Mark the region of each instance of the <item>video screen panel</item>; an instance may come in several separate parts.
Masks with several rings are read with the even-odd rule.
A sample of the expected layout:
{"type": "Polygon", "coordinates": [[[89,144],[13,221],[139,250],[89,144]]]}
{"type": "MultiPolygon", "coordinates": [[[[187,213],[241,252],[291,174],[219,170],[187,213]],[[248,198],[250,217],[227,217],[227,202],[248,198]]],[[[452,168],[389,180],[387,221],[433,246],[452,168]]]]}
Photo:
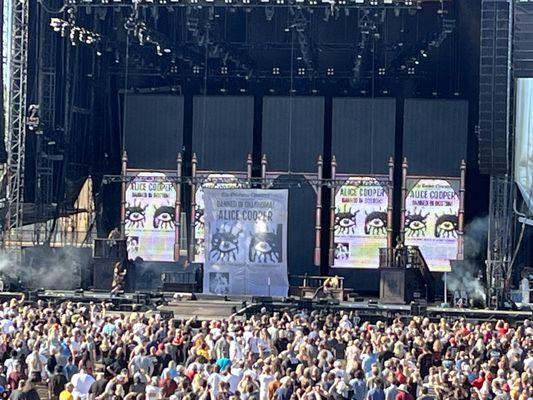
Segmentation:
{"type": "Polygon", "coordinates": [[[359,177],[349,177],[338,190],[335,197],[334,243],[335,247],[333,268],[379,268],[379,248],[387,247],[387,229],[388,179],[384,177],[359,177]]]}
{"type": "Polygon", "coordinates": [[[127,239],[128,259],[134,259],[139,257],[146,261],[174,261],[175,225],[176,221],[175,208],[176,193],[175,184],[172,180],[176,175],[160,172],[145,171],[141,172],[128,172],[128,176],[134,179],[127,184],[125,196],[126,203],[125,224],[125,232],[127,239]]]}
{"type": "Polygon", "coordinates": [[[405,207],[406,211],[405,218],[405,245],[419,246],[431,272],[450,272],[450,260],[457,260],[458,242],[458,233],[459,195],[460,179],[454,179],[408,178],[407,185],[408,190],[405,207]]]}

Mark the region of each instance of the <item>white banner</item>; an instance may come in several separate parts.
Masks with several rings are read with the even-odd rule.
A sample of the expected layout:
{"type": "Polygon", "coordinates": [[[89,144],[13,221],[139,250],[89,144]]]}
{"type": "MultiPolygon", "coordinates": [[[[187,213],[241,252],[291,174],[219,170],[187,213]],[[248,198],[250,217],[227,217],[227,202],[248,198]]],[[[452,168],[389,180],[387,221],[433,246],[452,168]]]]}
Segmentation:
{"type": "Polygon", "coordinates": [[[128,258],[133,259],[139,257],[146,261],[174,261],[175,223],[176,219],[175,208],[176,192],[172,177],[164,173],[152,172],[140,172],[136,173],[128,172],[129,176],[134,175],[134,180],[127,184],[125,198],[126,202],[125,229],[127,240],[128,258]]]}
{"type": "MultiPolygon", "coordinates": [[[[214,173],[206,176],[202,183],[197,186],[195,197],[195,237],[195,243],[194,262],[201,263],[205,262],[205,249],[204,244],[205,240],[204,205],[204,190],[207,188],[225,189],[242,187],[242,180],[247,176],[244,174],[220,174],[214,173]]],[[[197,176],[201,177],[202,173],[197,174],[197,176]]]]}
{"type": "Polygon", "coordinates": [[[286,296],[288,292],[287,261],[287,212],[288,190],[238,189],[204,189],[205,253],[204,282],[204,293],[223,295],[229,294],[275,296],[286,296]]]}
{"type": "Polygon", "coordinates": [[[517,78],[516,95],[516,103],[515,144],[515,161],[514,170],[515,180],[530,211],[533,212],[533,78],[517,78]]]}

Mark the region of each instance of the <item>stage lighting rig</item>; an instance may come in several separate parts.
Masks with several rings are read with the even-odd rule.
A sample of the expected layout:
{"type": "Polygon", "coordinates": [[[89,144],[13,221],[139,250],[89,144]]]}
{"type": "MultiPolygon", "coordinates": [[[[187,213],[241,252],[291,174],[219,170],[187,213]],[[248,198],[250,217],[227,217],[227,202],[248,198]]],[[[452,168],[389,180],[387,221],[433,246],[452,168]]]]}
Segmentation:
{"type": "Polygon", "coordinates": [[[87,29],[78,26],[71,22],[63,20],[59,18],[51,18],[50,25],[55,32],[59,32],[63,38],[68,35],[72,46],[76,46],[78,43],[90,45],[97,43],[101,40],[101,35],[97,33],[87,29]]]}

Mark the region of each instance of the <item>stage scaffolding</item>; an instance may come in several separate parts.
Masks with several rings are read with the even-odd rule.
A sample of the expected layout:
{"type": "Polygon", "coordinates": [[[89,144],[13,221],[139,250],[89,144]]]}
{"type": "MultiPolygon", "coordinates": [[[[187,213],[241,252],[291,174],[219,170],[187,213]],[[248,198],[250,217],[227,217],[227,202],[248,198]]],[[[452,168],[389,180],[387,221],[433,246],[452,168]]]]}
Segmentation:
{"type": "Polygon", "coordinates": [[[18,248],[21,240],[21,230],[23,223],[22,219],[24,195],[24,177],[26,122],[27,68],[28,38],[29,21],[28,16],[28,1],[18,0],[10,0],[11,7],[11,36],[8,73],[9,85],[6,132],[8,157],[6,173],[7,183],[7,208],[6,225],[3,230],[8,235],[4,239],[6,244],[11,248],[18,248]]]}

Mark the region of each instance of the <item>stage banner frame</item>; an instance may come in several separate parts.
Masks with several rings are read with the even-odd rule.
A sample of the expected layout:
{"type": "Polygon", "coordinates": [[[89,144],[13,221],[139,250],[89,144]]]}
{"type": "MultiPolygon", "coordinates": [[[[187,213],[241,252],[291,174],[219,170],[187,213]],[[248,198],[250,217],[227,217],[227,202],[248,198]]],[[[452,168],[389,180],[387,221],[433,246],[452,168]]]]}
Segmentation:
{"type": "Polygon", "coordinates": [[[392,240],[392,183],[389,176],[381,174],[345,174],[336,175],[332,196],[333,200],[332,207],[332,253],[331,268],[379,269],[379,249],[389,247],[392,240]]]}
{"type": "MultiPolygon", "coordinates": [[[[179,260],[180,195],[180,170],[147,170],[125,169],[123,181],[123,196],[121,214],[121,221],[122,233],[127,242],[128,258],[133,259],[138,257],[146,261],[174,262],[179,260]]],[[[127,162],[127,155],[123,156],[123,162],[127,162]]],[[[179,154],[177,159],[181,162],[179,154]]],[[[178,168],[182,164],[178,162],[178,168]]]]}
{"type": "Polygon", "coordinates": [[[206,229],[205,242],[206,246],[203,288],[205,293],[224,295],[287,296],[288,291],[287,258],[287,231],[288,189],[205,189],[205,223],[206,229]]]}
{"type": "MultiPolygon", "coordinates": [[[[401,235],[405,246],[418,246],[431,272],[451,272],[450,260],[458,260],[463,259],[464,200],[464,176],[465,164],[461,163],[461,177],[436,177],[403,175],[402,200],[402,212],[401,235]]],[[[405,159],[403,168],[405,173],[407,169],[407,163],[405,159]]]]}

